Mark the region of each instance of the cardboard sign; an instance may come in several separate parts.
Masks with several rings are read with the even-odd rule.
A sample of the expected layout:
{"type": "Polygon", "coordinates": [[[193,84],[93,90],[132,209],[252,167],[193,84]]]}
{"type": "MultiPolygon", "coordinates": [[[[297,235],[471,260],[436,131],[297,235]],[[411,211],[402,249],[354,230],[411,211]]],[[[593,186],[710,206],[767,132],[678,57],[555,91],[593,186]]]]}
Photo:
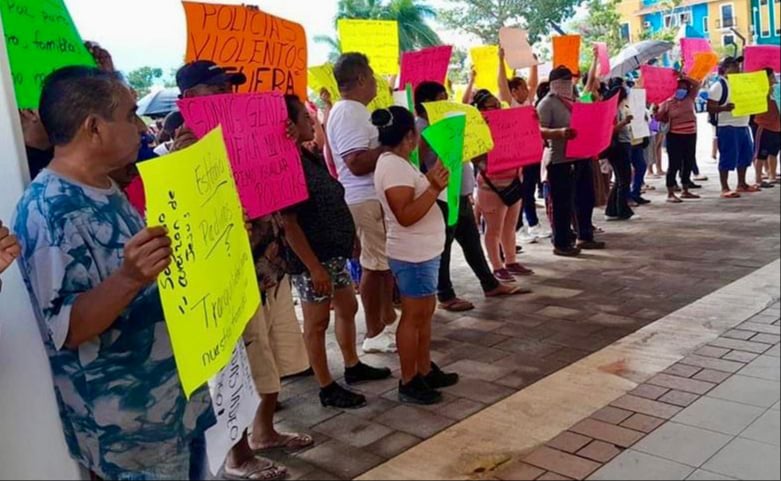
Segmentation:
{"type": "Polygon", "coordinates": [[[398,21],[372,20],[356,20],[340,19],[337,24],[342,53],[358,52],[366,54],[375,73],[381,75],[394,75],[399,73],[399,51],[400,53],[398,21]]]}
{"type": "Polygon", "coordinates": [[[653,104],[660,104],[665,101],[674,96],[678,86],[679,78],[678,72],[672,69],[666,68],[655,67],[644,64],[641,68],[641,78],[643,87],[647,92],[647,101],[653,104]]]}
{"type": "Polygon", "coordinates": [[[751,72],[753,73],[732,74],[728,75],[731,102],[736,106],[731,115],[739,117],[761,114],[768,111],[768,97],[770,94],[770,86],[767,74],[763,71],[751,72]]]}
{"type": "Polygon", "coordinates": [[[577,35],[567,35],[565,36],[556,36],[552,38],[553,46],[553,67],[554,69],[560,66],[564,66],[570,69],[573,74],[578,74],[580,71],[580,58],[581,36],[577,35]]]}
{"type": "Polygon", "coordinates": [[[247,78],[247,83],[238,88],[238,92],[277,92],[296,95],[304,101],[307,97],[307,42],[305,30],[301,25],[266,13],[259,10],[243,6],[188,2],[183,2],[187,20],[188,38],[185,62],[197,60],[210,60],[227,70],[243,72],[247,78]]]}
{"type": "Polygon", "coordinates": [[[509,67],[516,70],[535,66],[539,63],[534,57],[531,46],[528,41],[528,35],[527,31],[515,28],[504,27],[500,29],[499,36],[500,46],[505,50],[505,61],[509,67]]]}
{"type": "Polygon", "coordinates": [[[464,161],[470,161],[475,158],[491,151],[494,147],[494,143],[491,136],[491,132],[484,118],[477,109],[469,105],[446,101],[423,103],[428,115],[430,124],[432,125],[442,120],[451,116],[462,114],[466,115],[466,128],[465,126],[463,157],[464,161]]]}
{"type": "Polygon", "coordinates": [[[628,99],[629,108],[633,119],[630,125],[634,139],[642,139],[651,136],[649,123],[647,119],[647,93],[645,89],[638,89],[636,88],[631,90],[628,99]]]}
{"type": "Polygon", "coordinates": [[[417,88],[422,82],[436,82],[444,85],[446,80],[453,48],[452,46],[444,46],[440,47],[434,47],[415,52],[407,52],[402,55],[401,64],[401,75],[399,84],[400,88],[404,88],[408,84],[412,85],[413,90],[417,88]]]}
{"type": "MultiPolygon", "coordinates": [[[[498,92],[498,85],[497,81],[499,73],[499,47],[495,45],[491,46],[485,46],[475,47],[470,50],[470,55],[473,67],[477,73],[475,85],[475,89],[485,89],[495,93],[498,92]]],[[[512,69],[507,68],[506,73],[506,78],[511,78],[514,73],[512,69]]]]}
{"type": "Polygon", "coordinates": [[[541,163],[543,155],[543,141],[538,117],[534,107],[530,106],[485,112],[483,114],[490,129],[494,144],[494,148],[488,155],[487,170],[489,175],[495,175],[510,170],[516,170],[525,166],[541,163]]]}
{"type": "Polygon", "coordinates": [[[206,431],[207,457],[211,471],[216,477],[222,467],[229,452],[242,438],[245,431],[253,424],[254,418],[261,401],[258,395],[252,375],[251,368],[243,340],[239,340],[234,349],[230,362],[219,374],[209,381],[209,389],[212,401],[212,406],[217,420],[216,424],[206,431]]]}
{"type": "Polygon", "coordinates": [[[339,88],[334,76],[334,69],[332,64],[327,63],[320,66],[310,67],[308,70],[308,86],[318,97],[323,89],[327,90],[331,96],[332,103],[335,103],[341,99],[339,88]]]}
{"type": "Polygon", "coordinates": [[[719,61],[718,56],[713,52],[699,52],[694,55],[694,64],[688,74],[689,77],[700,82],[701,82],[717,68],[719,61]]]}
{"type": "Polygon", "coordinates": [[[775,74],[781,73],[781,46],[775,45],[759,45],[755,46],[747,46],[744,50],[744,72],[749,73],[761,70],[765,68],[772,68],[775,74]]]}
{"type": "Polygon", "coordinates": [[[605,76],[609,74],[611,69],[610,64],[610,60],[608,48],[607,44],[603,42],[596,42],[595,45],[597,48],[597,57],[594,61],[598,62],[599,66],[597,75],[601,77],[605,76]]]}
{"type": "Polygon", "coordinates": [[[64,66],[96,66],[95,61],[84,45],[65,5],[63,0],[15,0],[0,2],[0,11],[18,108],[23,109],[38,109],[43,80],[48,74],[64,66]]]}
{"type": "Polygon", "coordinates": [[[712,53],[713,51],[709,40],[702,38],[681,38],[681,56],[683,60],[683,69],[688,75],[694,67],[696,62],[695,54],[700,53],[712,53]]]}
{"type": "Polygon", "coordinates": [[[573,105],[570,127],[576,131],[577,137],[567,142],[566,151],[566,158],[574,160],[589,159],[596,157],[610,146],[613,135],[618,103],[618,95],[614,95],[610,100],[603,102],[597,102],[589,104],[577,103],[573,105]]]}
{"type": "Polygon", "coordinates": [[[286,137],[287,111],[283,96],[279,93],[222,95],[182,99],[178,104],[187,125],[199,139],[221,124],[231,165],[241,201],[249,217],[255,219],[304,201],[308,196],[299,150],[295,143],[286,137]]]}
{"type": "Polygon", "coordinates": [[[185,394],[189,396],[226,366],[245,327],[260,305],[260,296],[254,263],[241,207],[229,163],[221,129],[217,128],[192,147],[155,159],[138,164],[145,188],[148,226],[165,226],[172,241],[172,264],[158,278],[161,299],[178,371],[185,394]]]}
{"type": "Polygon", "coordinates": [[[422,136],[441,160],[450,173],[448,188],[448,226],[454,226],[458,222],[463,175],[465,130],[468,118],[463,114],[456,114],[432,124],[422,132],[422,136]]]}

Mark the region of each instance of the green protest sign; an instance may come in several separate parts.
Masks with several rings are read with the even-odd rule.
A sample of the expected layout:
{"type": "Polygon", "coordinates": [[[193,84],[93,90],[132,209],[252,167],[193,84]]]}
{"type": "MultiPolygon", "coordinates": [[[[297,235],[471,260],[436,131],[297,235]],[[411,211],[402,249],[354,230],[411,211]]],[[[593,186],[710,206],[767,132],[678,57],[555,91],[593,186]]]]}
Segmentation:
{"type": "MultiPolygon", "coordinates": [[[[412,88],[412,84],[408,83],[405,89],[408,108],[413,114],[415,114],[414,95],[412,88]]],[[[420,170],[420,162],[419,149],[417,149],[412,152],[410,161],[420,170]]]]}
{"type": "Polygon", "coordinates": [[[19,108],[37,108],[43,81],[48,74],[61,67],[75,65],[95,66],[95,61],[85,47],[62,0],[2,0],[0,4],[0,10],[17,102],[19,108]]]}
{"type": "Polygon", "coordinates": [[[463,160],[464,136],[466,125],[466,116],[462,114],[445,118],[423,130],[422,135],[450,173],[448,189],[448,204],[449,208],[448,225],[453,226],[457,224],[459,213],[463,172],[463,160]]]}

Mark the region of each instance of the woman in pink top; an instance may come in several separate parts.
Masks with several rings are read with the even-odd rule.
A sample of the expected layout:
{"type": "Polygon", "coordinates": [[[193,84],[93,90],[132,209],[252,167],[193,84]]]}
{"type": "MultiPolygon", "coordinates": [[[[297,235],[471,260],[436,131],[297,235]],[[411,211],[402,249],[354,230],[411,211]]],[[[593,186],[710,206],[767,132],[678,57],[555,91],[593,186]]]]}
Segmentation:
{"type": "Polygon", "coordinates": [[[698,128],[695,110],[695,99],[700,87],[700,83],[688,78],[681,78],[675,96],[662,104],[655,116],[659,122],[669,123],[669,132],[667,136],[667,147],[669,158],[669,164],[666,183],[668,191],[667,203],[682,203],[684,199],[699,199],[699,196],[690,192],[691,174],[696,162],[697,132],[698,128]],[[675,192],[677,184],[677,177],[679,170],[681,177],[682,194],[679,198],[675,192]]]}
{"type": "MultiPolygon", "coordinates": [[[[528,276],[533,274],[532,270],[528,269],[517,262],[517,254],[516,229],[522,205],[520,174],[518,169],[510,170],[487,176],[486,156],[482,156],[474,160],[480,173],[478,179],[478,204],[486,223],[485,241],[487,253],[497,279],[503,282],[514,282],[516,276],[528,276]],[[511,205],[506,204],[508,199],[499,194],[513,190],[520,195],[511,196],[515,202],[511,205]]],[[[473,105],[481,111],[497,110],[501,108],[500,100],[486,90],[480,90],[475,93],[473,105]]]]}

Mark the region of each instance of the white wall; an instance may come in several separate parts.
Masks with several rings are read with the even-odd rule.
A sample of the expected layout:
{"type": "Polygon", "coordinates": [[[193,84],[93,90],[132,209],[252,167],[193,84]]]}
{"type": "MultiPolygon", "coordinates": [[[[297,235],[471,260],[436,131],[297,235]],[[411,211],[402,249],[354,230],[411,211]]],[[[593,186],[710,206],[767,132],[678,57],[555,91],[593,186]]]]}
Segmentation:
{"type": "MultiPolygon", "coordinates": [[[[13,267],[3,274],[3,289],[0,295],[0,479],[80,479],[81,473],[68,454],[55,402],[50,369],[24,286],[17,268],[13,267]]],[[[10,222],[13,210],[29,178],[6,51],[5,40],[0,21],[0,217],[7,226],[10,222]]]]}

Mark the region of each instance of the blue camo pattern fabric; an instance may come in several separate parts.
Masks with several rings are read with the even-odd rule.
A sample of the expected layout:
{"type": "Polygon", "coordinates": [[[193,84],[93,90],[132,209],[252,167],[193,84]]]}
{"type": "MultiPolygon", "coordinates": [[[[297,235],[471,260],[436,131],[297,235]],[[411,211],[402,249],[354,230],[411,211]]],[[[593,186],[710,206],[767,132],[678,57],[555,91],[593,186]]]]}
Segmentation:
{"type": "Polygon", "coordinates": [[[204,432],[214,421],[208,389],[199,390],[188,402],[180,385],[157,286],[151,286],[140,293],[117,321],[104,334],[74,350],[63,348],[68,332],[71,310],[78,295],[95,287],[121,267],[124,244],[144,227],[144,222],[116,185],[104,190],[81,185],[45,169],[27,189],[18,205],[13,226],[22,247],[20,266],[35,312],[53,374],[55,391],[66,439],[71,455],[86,468],[105,479],[139,480],[148,479],[188,479],[192,440],[202,440],[204,432]]]}

